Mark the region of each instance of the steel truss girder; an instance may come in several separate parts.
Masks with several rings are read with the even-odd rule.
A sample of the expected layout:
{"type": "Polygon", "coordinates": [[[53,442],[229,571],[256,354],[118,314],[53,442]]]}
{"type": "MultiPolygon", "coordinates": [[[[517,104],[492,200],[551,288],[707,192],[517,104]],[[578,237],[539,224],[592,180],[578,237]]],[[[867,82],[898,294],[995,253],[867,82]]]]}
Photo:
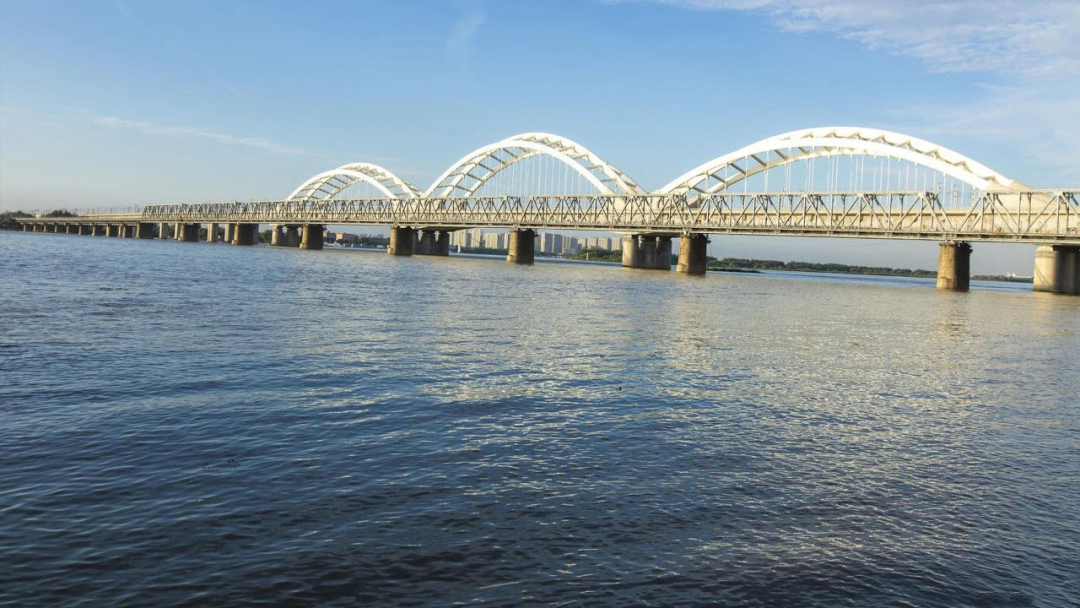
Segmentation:
{"type": "MultiPolygon", "coordinates": [[[[346,224],[460,228],[497,227],[606,231],[636,233],[723,233],[947,240],[1025,241],[1080,244],[1080,191],[984,191],[967,208],[944,207],[935,192],[835,192],[715,193],[689,201],[685,195],[610,195],[426,197],[410,199],[300,200],[146,206],[138,219],[144,222],[172,222],[294,224],[346,224]]],[[[91,218],[69,218],[71,222],[87,221],[91,218]]]]}

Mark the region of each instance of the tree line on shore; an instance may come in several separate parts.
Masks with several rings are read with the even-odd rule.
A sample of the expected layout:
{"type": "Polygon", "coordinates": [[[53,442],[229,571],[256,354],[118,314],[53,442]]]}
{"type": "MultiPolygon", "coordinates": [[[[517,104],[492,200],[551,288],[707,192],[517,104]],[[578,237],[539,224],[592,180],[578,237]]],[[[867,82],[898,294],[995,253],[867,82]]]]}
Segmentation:
{"type": "MultiPolygon", "coordinates": [[[[35,214],[29,213],[22,211],[11,211],[0,213],[0,230],[21,230],[21,225],[17,222],[17,218],[35,217],[35,214]]],[[[42,215],[41,217],[53,218],[66,217],[76,217],[78,214],[62,209],[58,209],[42,215]]]]}
{"type": "Polygon", "coordinates": [[[739,258],[726,258],[720,259],[710,258],[708,269],[726,269],[771,270],[808,272],[824,272],[831,273],[932,278],[936,278],[936,271],[917,269],[878,267],[832,263],[822,263],[795,261],[787,262],[775,260],[762,260],[739,258]]]}

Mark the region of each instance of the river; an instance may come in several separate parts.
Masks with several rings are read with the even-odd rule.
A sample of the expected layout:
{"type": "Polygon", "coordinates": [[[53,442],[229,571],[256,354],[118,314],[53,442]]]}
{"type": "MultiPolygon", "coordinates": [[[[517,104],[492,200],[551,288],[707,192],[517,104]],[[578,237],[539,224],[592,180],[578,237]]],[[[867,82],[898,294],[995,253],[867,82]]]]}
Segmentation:
{"type": "Polygon", "coordinates": [[[971,293],[939,292],[926,280],[788,273],[684,275],[603,265],[542,262],[528,268],[472,257],[402,258],[352,250],[316,251],[0,232],[0,606],[336,605],[859,606],[1076,606],[1080,586],[1080,298],[1030,293],[1030,285],[976,283],[971,293]]]}

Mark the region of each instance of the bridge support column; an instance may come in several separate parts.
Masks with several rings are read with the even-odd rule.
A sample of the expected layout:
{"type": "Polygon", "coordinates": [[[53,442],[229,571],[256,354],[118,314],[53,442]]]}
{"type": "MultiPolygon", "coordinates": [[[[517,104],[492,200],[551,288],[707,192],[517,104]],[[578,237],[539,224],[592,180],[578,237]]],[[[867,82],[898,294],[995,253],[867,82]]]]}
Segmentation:
{"type": "Polygon", "coordinates": [[[182,223],[176,225],[177,233],[177,241],[186,242],[198,242],[199,238],[199,232],[200,224],[194,224],[182,223]]]}
{"type": "Polygon", "coordinates": [[[162,239],[169,239],[169,224],[165,222],[159,222],[157,225],[157,238],[162,239]]]}
{"type": "Polygon", "coordinates": [[[707,268],[707,252],[708,236],[703,234],[683,234],[680,238],[680,247],[678,256],[677,271],[679,273],[697,276],[705,275],[707,268]]]}
{"type": "Polygon", "coordinates": [[[30,227],[30,225],[22,222],[21,227],[21,231],[24,232],[28,232],[30,227]]]}
{"type": "Polygon", "coordinates": [[[657,244],[657,263],[655,267],[656,269],[665,270],[670,270],[671,266],[672,246],[672,237],[658,237],[657,244]]]}
{"type": "Polygon", "coordinates": [[[85,224],[79,224],[77,228],[77,235],[83,235],[92,234],[92,227],[85,224]]]}
{"type": "Polygon", "coordinates": [[[1033,290],[1039,292],[1046,292],[1060,294],[1080,294],[1080,248],[1063,246],[1039,246],[1036,251],[1035,257],[1033,290]]]}
{"type": "Polygon", "coordinates": [[[531,229],[515,229],[510,232],[509,245],[509,250],[507,258],[507,262],[517,264],[526,265],[530,265],[534,263],[535,242],[535,231],[531,229]]]}
{"type": "Polygon", "coordinates": [[[284,234],[283,227],[279,225],[273,225],[271,228],[271,240],[270,242],[271,246],[279,247],[284,246],[284,234]]]}
{"type": "Polygon", "coordinates": [[[418,243],[415,243],[414,252],[415,255],[435,255],[436,249],[436,231],[432,230],[422,230],[418,243]]]}
{"type": "Polygon", "coordinates": [[[640,238],[641,268],[653,269],[658,267],[657,237],[653,236],[643,236],[640,238]]]}
{"type": "Polygon", "coordinates": [[[224,226],[224,235],[223,242],[227,244],[231,244],[233,240],[234,236],[234,224],[230,223],[226,223],[224,226]]]}
{"type": "Polygon", "coordinates": [[[970,279],[970,257],[972,250],[970,244],[963,242],[940,243],[939,254],[939,262],[937,276],[937,288],[941,290],[948,290],[962,292],[968,291],[970,279]]]}
{"type": "Polygon", "coordinates": [[[151,223],[139,223],[136,227],[136,237],[142,239],[148,239],[153,238],[155,225],[151,223]]]}
{"type": "Polygon", "coordinates": [[[395,226],[391,228],[389,244],[387,250],[389,255],[404,256],[411,256],[413,253],[413,247],[416,230],[412,228],[395,226]]]}
{"type": "Polygon", "coordinates": [[[71,234],[71,232],[72,224],[65,224],[64,231],[67,234],[71,234]]]}
{"type": "Polygon", "coordinates": [[[439,232],[436,241],[434,255],[443,256],[449,256],[450,248],[450,232],[444,230],[439,232]]]}
{"type": "Polygon", "coordinates": [[[215,243],[219,241],[218,232],[218,223],[209,223],[207,226],[207,230],[206,243],[215,243]]]}
{"type": "Polygon", "coordinates": [[[138,226],[136,225],[125,225],[123,229],[123,234],[124,238],[137,238],[138,226]]]}
{"type": "Polygon", "coordinates": [[[300,248],[304,250],[319,250],[323,249],[324,241],[324,226],[316,224],[308,224],[303,226],[302,238],[300,248]]]}
{"type": "Polygon", "coordinates": [[[251,246],[256,244],[258,238],[257,234],[258,224],[242,224],[238,223],[233,225],[233,238],[231,242],[233,245],[244,246],[251,246]]]}
{"type": "Polygon", "coordinates": [[[298,226],[289,226],[285,228],[284,239],[284,246],[289,247],[299,247],[301,240],[298,226]]]}
{"type": "Polygon", "coordinates": [[[54,224],[53,227],[53,232],[56,233],[60,233],[61,231],[61,224],[54,224]]]}
{"type": "Polygon", "coordinates": [[[112,225],[105,225],[105,237],[116,237],[118,234],[118,226],[112,225]]]}

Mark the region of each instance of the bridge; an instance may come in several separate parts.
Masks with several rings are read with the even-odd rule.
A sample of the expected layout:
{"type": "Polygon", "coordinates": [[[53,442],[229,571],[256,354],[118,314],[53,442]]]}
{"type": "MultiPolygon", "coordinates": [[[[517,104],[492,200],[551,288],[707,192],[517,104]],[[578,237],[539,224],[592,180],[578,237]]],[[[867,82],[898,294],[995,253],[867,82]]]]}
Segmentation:
{"type": "Polygon", "coordinates": [[[532,264],[535,232],[547,229],[623,232],[623,267],[671,270],[674,238],[679,240],[677,272],[704,275],[708,235],[764,235],[932,240],[940,242],[938,288],[962,291],[968,289],[972,242],[1023,242],[1036,244],[1035,290],[1059,293],[1080,292],[1080,189],[1030,189],[963,155],[927,141],[892,132],[854,127],[829,127],[784,133],[720,156],[686,172],[654,192],[645,191],[634,180],[573,140],[545,133],[524,133],[476,149],[454,163],[425,190],[372,163],[352,163],[312,176],[282,200],[144,206],[140,213],[87,215],[71,218],[22,218],[23,230],[195,241],[205,223],[208,242],[222,240],[237,245],[254,245],[259,225],[272,225],[272,245],[321,250],[326,225],[381,225],[390,227],[390,255],[448,255],[451,232],[478,227],[510,229],[509,262],[532,264]]]}

